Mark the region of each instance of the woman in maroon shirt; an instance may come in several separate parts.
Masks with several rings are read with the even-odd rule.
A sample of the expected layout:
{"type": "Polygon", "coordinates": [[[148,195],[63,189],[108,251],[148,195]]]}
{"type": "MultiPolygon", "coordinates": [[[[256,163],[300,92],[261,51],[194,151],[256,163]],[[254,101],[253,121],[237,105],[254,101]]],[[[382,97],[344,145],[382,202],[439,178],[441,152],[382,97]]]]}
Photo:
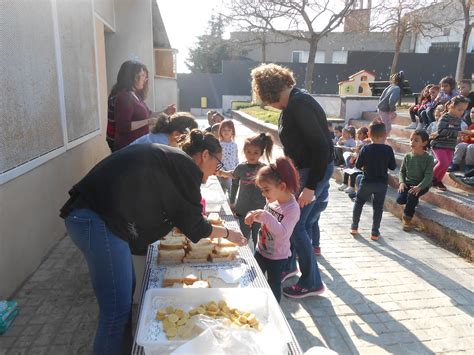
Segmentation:
{"type": "Polygon", "coordinates": [[[109,105],[113,101],[113,108],[108,110],[112,112],[112,118],[109,112],[107,132],[108,140],[112,150],[115,151],[128,145],[136,139],[148,133],[149,131],[150,117],[152,113],[144,101],[146,97],[148,89],[148,71],[145,65],[136,61],[127,61],[122,64],[117,76],[117,82],[112,89],[109,98],[109,105]]]}

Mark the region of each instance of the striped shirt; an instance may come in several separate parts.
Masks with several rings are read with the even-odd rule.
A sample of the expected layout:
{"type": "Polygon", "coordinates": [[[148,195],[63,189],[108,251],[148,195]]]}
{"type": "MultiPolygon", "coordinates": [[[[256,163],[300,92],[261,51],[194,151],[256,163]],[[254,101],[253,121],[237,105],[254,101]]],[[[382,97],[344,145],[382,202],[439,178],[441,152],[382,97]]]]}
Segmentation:
{"type": "Polygon", "coordinates": [[[459,131],[461,131],[461,118],[456,117],[449,114],[450,113],[445,113],[438,122],[437,137],[432,141],[431,146],[438,149],[449,149],[454,150],[456,146],[459,131]]]}
{"type": "Polygon", "coordinates": [[[417,185],[422,189],[423,189],[431,185],[433,179],[433,175],[434,159],[429,153],[425,152],[421,155],[416,155],[412,153],[407,153],[405,156],[400,169],[399,179],[400,183],[404,183],[411,186],[415,186],[417,185]]]}

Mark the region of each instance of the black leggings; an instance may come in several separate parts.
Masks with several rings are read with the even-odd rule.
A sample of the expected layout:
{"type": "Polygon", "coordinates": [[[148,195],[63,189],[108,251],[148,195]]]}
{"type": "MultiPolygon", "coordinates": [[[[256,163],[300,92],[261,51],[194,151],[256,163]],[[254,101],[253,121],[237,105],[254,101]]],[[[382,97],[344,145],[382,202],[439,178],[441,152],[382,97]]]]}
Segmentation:
{"type": "Polygon", "coordinates": [[[356,181],[356,177],[361,174],[363,173],[361,172],[357,172],[352,174],[344,173],[344,179],[343,181],[344,185],[348,185],[349,181],[350,182],[350,186],[354,188],[355,186],[356,181]]]}

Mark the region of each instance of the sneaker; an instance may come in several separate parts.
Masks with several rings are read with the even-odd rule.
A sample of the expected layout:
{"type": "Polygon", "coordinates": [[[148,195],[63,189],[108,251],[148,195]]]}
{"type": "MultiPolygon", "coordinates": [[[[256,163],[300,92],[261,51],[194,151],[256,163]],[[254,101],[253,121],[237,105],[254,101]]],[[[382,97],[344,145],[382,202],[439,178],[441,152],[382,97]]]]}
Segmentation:
{"type": "Polygon", "coordinates": [[[344,192],[349,194],[355,192],[354,188],[350,186],[346,188],[345,187],[344,192]]]}
{"type": "Polygon", "coordinates": [[[447,191],[447,187],[440,181],[432,185],[436,188],[441,191],[447,191]]]}
{"type": "Polygon", "coordinates": [[[288,297],[291,298],[299,299],[312,296],[317,296],[322,294],[325,290],[326,289],[324,283],[323,284],[320,288],[315,289],[311,289],[301,288],[299,285],[295,284],[291,286],[283,288],[283,294],[288,297]]]}
{"type": "Polygon", "coordinates": [[[448,167],[447,171],[450,172],[458,171],[460,170],[460,166],[457,164],[453,163],[448,167]]]}
{"type": "Polygon", "coordinates": [[[342,184],[338,186],[338,190],[340,191],[344,191],[348,186],[344,184],[342,184]]]}
{"type": "Polygon", "coordinates": [[[371,238],[372,239],[370,240],[377,241],[382,237],[379,235],[372,235],[371,238]]]}
{"type": "Polygon", "coordinates": [[[313,251],[316,256],[320,256],[321,254],[321,248],[319,247],[313,247],[313,251]]]}
{"type": "Polygon", "coordinates": [[[418,123],[416,128],[417,130],[424,129],[424,125],[422,123],[418,123]]]}
{"type": "Polygon", "coordinates": [[[465,173],[469,172],[474,169],[474,165],[466,164],[464,167],[464,171],[465,173]]]}
{"type": "Polygon", "coordinates": [[[417,124],[416,122],[412,122],[411,124],[404,128],[409,129],[416,129],[418,125],[417,124]]]}
{"type": "Polygon", "coordinates": [[[298,269],[293,270],[295,271],[287,272],[282,272],[281,275],[281,282],[283,282],[292,277],[297,275],[298,273],[298,269]]]}

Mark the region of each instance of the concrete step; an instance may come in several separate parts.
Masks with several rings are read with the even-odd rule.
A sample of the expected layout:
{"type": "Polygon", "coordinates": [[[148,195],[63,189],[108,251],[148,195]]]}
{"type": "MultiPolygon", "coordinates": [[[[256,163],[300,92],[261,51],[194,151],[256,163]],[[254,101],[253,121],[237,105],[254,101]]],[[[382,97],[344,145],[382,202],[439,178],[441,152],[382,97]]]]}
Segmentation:
{"type": "MultiPolygon", "coordinates": [[[[412,129],[406,129],[406,126],[402,125],[397,125],[393,124],[392,127],[391,136],[409,139],[411,135],[414,130],[412,129]]],[[[362,127],[366,127],[368,128],[371,122],[372,121],[366,120],[352,120],[351,123],[354,127],[358,128],[362,127]]]]}
{"type": "MultiPolygon", "coordinates": [[[[457,188],[453,186],[447,186],[448,190],[444,192],[431,187],[428,192],[420,198],[425,201],[451,212],[465,219],[474,222],[474,195],[466,191],[457,188]]],[[[397,191],[399,184],[399,167],[394,171],[389,171],[389,185],[397,191]]]]}
{"type": "MultiPolygon", "coordinates": [[[[406,126],[410,124],[411,123],[411,119],[408,112],[397,112],[397,116],[396,117],[393,121],[392,123],[397,125],[406,126]]],[[[379,117],[377,112],[375,111],[366,111],[368,112],[363,112],[362,117],[363,120],[366,120],[370,122],[379,117]]]]}
{"type": "Polygon", "coordinates": [[[410,142],[411,141],[407,138],[392,136],[391,137],[387,137],[387,141],[386,139],[387,144],[391,146],[395,152],[405,154],[411,151],[410,142]]]}
{"type": "MultiPolygon", "coordinates": [[[[418,229],[439,242],[448,248],[457,252],[471,261],[474,260],[474,222],[463,218],[459,216],[455,213],[425,201],[422,201],[417,207],[413,223],[418,229]]],[[[389,186],[384,205],[385,209],[401,219],[403,212],[403,206],[396,204],[397,192],[393,187],[389,186]]],[[[338,182],[342,182],[343,176],[341,169],[334,169],[333,178],[338,182]]]]}

